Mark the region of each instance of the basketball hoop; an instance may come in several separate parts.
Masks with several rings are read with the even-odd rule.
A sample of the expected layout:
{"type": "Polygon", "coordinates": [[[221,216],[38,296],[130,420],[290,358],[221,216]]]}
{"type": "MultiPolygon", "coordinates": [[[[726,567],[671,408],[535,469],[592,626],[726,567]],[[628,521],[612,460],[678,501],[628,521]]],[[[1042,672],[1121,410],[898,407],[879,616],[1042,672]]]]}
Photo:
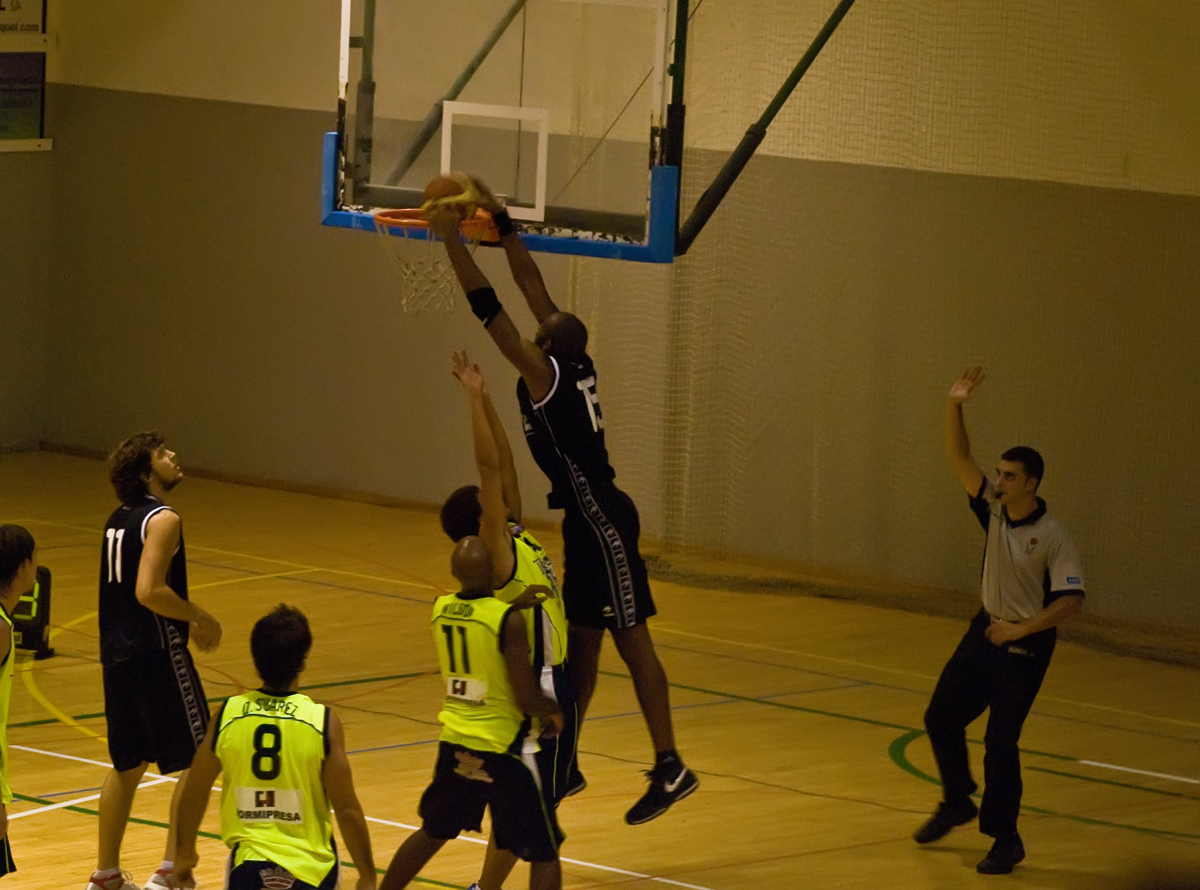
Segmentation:
{"type": "MultiPolygon", "coordinates": [[[[373,214],[376,232],[384,249],[398,271],[402,310],[407,313],[427,310],[448,312],[454,309],[455,294],[460,288],[452,266],[441,248],[435,245],[437,238],[420,209],[405,208],[378,210],[373,214]]],[[[499,243],[500,237],[489,213],[477,208],[474,213],[460,223],[460,235],[473,253],[480,242],[499,243]]]]}

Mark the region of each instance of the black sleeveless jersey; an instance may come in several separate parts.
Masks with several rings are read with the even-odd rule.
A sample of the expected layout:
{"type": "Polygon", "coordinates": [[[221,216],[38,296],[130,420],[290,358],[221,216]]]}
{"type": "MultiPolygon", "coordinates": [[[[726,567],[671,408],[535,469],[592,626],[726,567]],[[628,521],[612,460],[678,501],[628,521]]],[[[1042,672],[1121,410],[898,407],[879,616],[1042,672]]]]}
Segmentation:
{"type": "MultiPolygon", "coordinates": [[[[144,545],[147,523],[152,516],[169,508],[156,498],[149,496],[136,507],[120,506],[110,517],[105,527],[100,572],[99,599],[99,616],[101,664],[111,664],[127,660],[141,654],[188,643],[189,622],[166,618],[152,611],[138,601],[136,595],[137,576],[144,545]]],[[[184,600],[188,598],[185,551],[181,533],[179,545],[168,566],[166,584],[184,600]]]]}
{"type": "Polygon", "coordinates": [[[572,360],[550,358],[555,377],[549,393],[540,401],[534,403],[523,378],[518,382],[517,389],[525,436],[535,461],[551,482],[552,488],[548,501],[550,508],[565,508],[580,497],[581,483],[592,489],[612,485],[615,473],[610,464],[605,444],[603,420],[596,392],[596,373],[591,359],[587,354],[572,360]]]}

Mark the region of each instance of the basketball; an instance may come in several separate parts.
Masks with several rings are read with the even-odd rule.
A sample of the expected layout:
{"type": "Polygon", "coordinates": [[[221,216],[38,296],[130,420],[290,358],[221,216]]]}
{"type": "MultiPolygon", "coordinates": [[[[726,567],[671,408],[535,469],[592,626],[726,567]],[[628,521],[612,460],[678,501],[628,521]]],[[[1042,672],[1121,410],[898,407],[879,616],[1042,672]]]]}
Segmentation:
{"type": "Polygon", "coordinates": [[[439,175],[429,182],[424,190],[424,198],[427,206],[433,202],[452,204],[457,206],[460,216],[465,219],[475,214],[476,204],[471,199],[475,190],[472,181],[468,175],[459,171],[450,171],[439,175]]]}

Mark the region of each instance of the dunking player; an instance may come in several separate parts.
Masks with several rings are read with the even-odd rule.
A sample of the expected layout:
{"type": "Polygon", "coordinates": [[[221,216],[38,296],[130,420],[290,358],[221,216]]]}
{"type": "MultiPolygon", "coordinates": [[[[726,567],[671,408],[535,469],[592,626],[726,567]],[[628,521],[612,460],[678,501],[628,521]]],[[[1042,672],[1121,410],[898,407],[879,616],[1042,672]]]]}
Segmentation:
{"type": "Polygon", "coordinates": [[[530,890],[561,890],[562,878],[558,849],[562,838],[553,809],[546,806],[538,785],[537,769],[530,755],[523,753],[532,718],[541,718],[550,735],[562,724],[558,705],[541,693],[530,660],[526,623],[516,608],[493,597],[493,568],[488,548],[477,536],[466,536],[456,544],[451,563],[452,572],[462,586],[461,592],[438,597],[433,608],[432,629],[446,695],[439,716],[442,727],[433,781],[422,796],[419,809],[423,824],[398,847],[379,890],[402,890],[446,842],[465,830],[479,831],[485,807],[490,810],[495,845],[530,862],[530,890]]]}
{"type": "Polygon", "coordinates": [[[586,353],[587,329],[575,315],[557,310],[537,267],[500,202],[477,180],[482,207],[493,214],[514,279],[539,324],[535,341],[524,340],[458,235],[459,215],[453,207],[435,206],[428,211],[431,225],[441,238],[473,311],[501,351],[522,375],[517,388],[527,442],[536,461],[553,485],[548,506],[564,509],[564,597],[570,625],[570,667],[582,720],[594,690],[604,632],[608,630],[631,674],[657,756],[647,792],[626,814],[626,822],[636,825],[653,819],[698,787],[698,778],[684,765],[675,748],[667,679],[645,622],[655,613],[644,563],[638,550],[639,518],[632,500],[614,484],[615,473],[608,458],[592,360],[586,353]]]}
{"type": "Polygon", "coordinates": [[[346,846],[359,874],[355,890],[374,890],[377,880],[366,821],[355,790],[341,721],[334,711],[299,692],[299,681],[313,640],[307,620],[300,610],[282,604],[255,624],[249,642],[261,689],[232,696],[221,707],[195,757],[180,801],[176,878],[181,885],[194,887],[195,843],[214,781],[224,772],[221,795],[221,838],[231,850],[225,887],[229,890],[284,888],[288,890],[337,890],[339,870],[337,849],[333,839],[330,808],[335,812],[346,846]]]}
{"type": "Polygon", "coordinates": [[[159,433],[143,431],[122,442],[109,459],[110,478],[121,504],[106,523],[101,558],[99,608],[100,646],[109,750],[113,767],[105,781],[99,802],[99,843],[97,867],[86,890],[137,890],[137,886],[125,880],[120,869],[120,849],[135,793],[149,762],[156,762],[162,775],[183,771],[172,798],[164,861],[145,886],[149,890],[171,886],[176,840],[176,821],[180,791],[198,744],[203,740],[209,716],[206,698],[188,648],[189,637],[204,652],[215,648],[221,639],[221,625],[208,612],[188,600],[185,554],[180,517],[164,500],[184,475],[159,433]]]}
{"type": "MultiPolygon", "coordinates": [[[[461,487],[448,497],[441,511],[442,527],[454,542],[475,534],[486,544],[492,561],[494,596],[503,602],[522,606],[522,615],[527,624],[532,661],[544,694],[558,704],[563,714],[563,728],[554,738],[541,738],[536,757],[544,800],[549,808],[555,808],[567,792],[574,765],[578,718],[573,689],[566,671],[568,629],[565,610],[548,555],[534,537],[520,525],[521,501],[511,448],[478,366],[470,362],[465,352],[453,356],[453,372],[470,399],[475,456],[481,484],[461,487]]],[[[499,890],[516,862],[516,854],[497,848],[493,834],[477,890],[499,890]]]]}
{"type": "Polygon", "coordinates": [[[14,799],[8,782],[8,751],[6,730],[15,660],[12,615],[21,597],[32,589],[36,583],[37,561],[36,544],[31,534],[20,525],[0,525],[0,876],[14,872],[16,868],[11,852],[7,833],[8,821],[6,807],[14,799]]]}
{"type": "Polygon", "coordinates": [[[970,506],[987,533],[981,585],[982,607],[942,671],[924,718],[942,781],[944,798],[936,813],[913,835],[920,845],[935,841],[979,815],[979,830],[995,839],[989,853],[976,867],[981,874],[1006,874],[1025,858],[1025,849],[1016,828],[1022,791],[1018,743],[1022,727],[1044,678],[1056,641],[1056,625],[1081,610],[1084,593],[1080,559],[1067,529],[1047,514],[1046,503],[1036,493],[1045,472],[1041,454],[1022,445],[1003,452],[992,482],[972,456],[962,408],[984,376],[981,367],[966,371],[950,390],[945,415],[945,446],[952,470],[970,496],[970,506]],[[978,810],[969,796],[977,789],[969,769],[964,729],[987,708],[989,712],[985,738],[983,799],[978,810]]]}

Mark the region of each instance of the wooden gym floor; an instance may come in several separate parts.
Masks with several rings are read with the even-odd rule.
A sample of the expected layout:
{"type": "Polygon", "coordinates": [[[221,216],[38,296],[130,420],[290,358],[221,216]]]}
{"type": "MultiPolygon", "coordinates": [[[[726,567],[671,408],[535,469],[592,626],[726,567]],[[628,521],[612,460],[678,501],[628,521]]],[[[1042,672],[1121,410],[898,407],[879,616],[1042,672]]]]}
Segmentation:
{"type": "MultiPolygon", "coordinates": [[[[972,827],[920,849],[909,838],[940,796],[921,718],[937,675],[965,627],[961,621],[827,599],[655,582],[659,616],[650,624],[670,679],[679,749],[703,781],[699,791],[653,823],[629,828],[622,813],[640,795],[652,752],[625,668],[607,644],[599,688],[581,740],[581,764],[590,787],[561,806],[565,886],[716,890],[782,887],[953,888],[1008,884],[1031,887],[1103,888],[1119,886],[1130,872],[1169,867],[1200,875],[1200,692],[1196,670],[1134,659],[1061,643],[1023,737],[1025,792],[1022,831],[1029,857],[1010,878],[983,878],[972,870],[989,845],[972,827]]],[[[180,485],[172,499],[184,520],[192,592],[225,626],[221,649],[196,659],[211,701],[256,685],[247,640],[253,621],[281,601],[308,614],[316,638],[302,686],[342,714],[358,791],[368,815],[378,864],[384,865],[415,823],[418,798],[432,771],[440,693],[428,620],[432,598],[450,585],[447,544],[432,514],[192,478],[180,485]]],[[[53,659],[18,658],[9,723],[12,845],[19,869],[5,887],[83,887],[95,857],[95,798],[108,767],[95,616],[100,530],[115,503],[99,462],[56,454],[0,455],[0,522],[21,522],[37,536],[41,561],[53,571],[53,659]]],[[[126,838],[123,864],[140,884],[160,861],[171,782],[146,776],[126,838]]],[[[421,876],[425,886],[464,887],[477,877],[483,851],[478,837],[449,844],[421,876]]],[[[205,889],[221,886],[225,849],[216,839],[204,839],[199,877],[205,889]]],[[[971,726],[973,766],[981,774],[983,721],[971,726]]],[[[549,531],[541,536],[557,555],[561,541],[549,531]]],[[[508,886],[526,885],[521,865],[508,886]]],[[[216,831],[215,805],[203,830],[216,831]]]]}

